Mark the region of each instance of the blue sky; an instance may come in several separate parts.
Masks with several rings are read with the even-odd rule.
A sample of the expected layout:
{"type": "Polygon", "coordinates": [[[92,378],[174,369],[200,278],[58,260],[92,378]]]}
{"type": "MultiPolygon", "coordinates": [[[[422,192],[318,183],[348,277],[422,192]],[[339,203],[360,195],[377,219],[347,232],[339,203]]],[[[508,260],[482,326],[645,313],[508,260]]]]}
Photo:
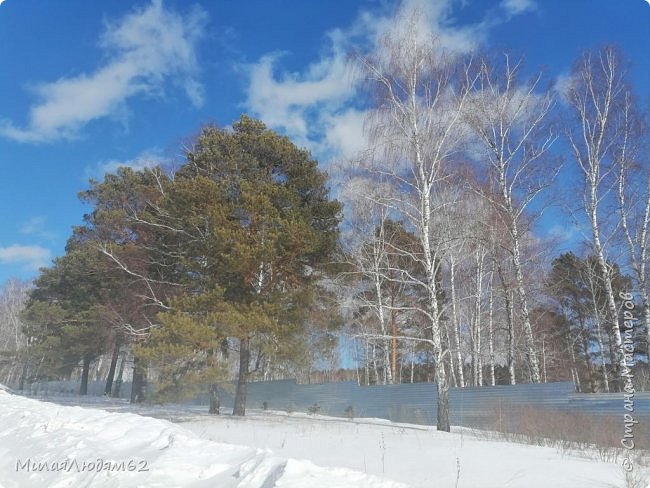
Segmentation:
{"type": "MultiPolygon", "coordinates": [[[[387,0],[271,1],[267,0],[227,1],[6,0],[0,3],[0,164],[3,170],[0,182],[0,283],[10,277],[31,278],[54,257],[61,254],[72,226],[80,223],[86,209],[77,199],[77,193],[85,188],[89,177],[98,177],[122,164],[137,166],[161,162],[179,165],[182,145],[206,122],[228,125],[243,112],[256,116],[310,150],[324,163],[350,155],[363,144],[361,125],[363,113],[355,102],[355,89],[345,69],[345,59],[352,48],[373,46],[386,27],[399,4],[387,0]]],[[[638,94],[646,105],[650,98],[650,5],[644,0],[409,0],[425,14],[432,32],[454,49],[463,50],[507,48],[526,55],[528,69],[543,69],[550,84],[563,80],[580,51],[610,42],[621,47],[631,63],[631,76],[638,94]]],[[[567,233],[566,223],[547,221],[543,229],[567,233]]]]}

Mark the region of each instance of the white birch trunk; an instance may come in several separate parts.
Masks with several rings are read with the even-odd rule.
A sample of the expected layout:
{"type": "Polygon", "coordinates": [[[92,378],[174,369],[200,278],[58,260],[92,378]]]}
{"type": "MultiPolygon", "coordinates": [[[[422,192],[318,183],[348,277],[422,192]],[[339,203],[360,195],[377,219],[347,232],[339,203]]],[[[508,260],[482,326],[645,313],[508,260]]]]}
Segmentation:
{"type": "Polygon", "coordinates": [[[458,375],[457,373],[458,384],[461,388],[466,386],[465,385],[463,366],[463,360],[461,348],[461,336],[460,325],[458,320],[456,287],[455,270],[455,259],[452,255],[449,260],[450,266],[450,284],[451,296],[452,320],[454,331],[455,347],[455,351],[457,359],[458,375]]]}
{"type": "MultiPolygon", "coordinates": [[[[449,353],[449,369],[451,381],[451,385],[454,387],[458,386],[456,375],[456,371],[454,361],[454,355],[449,353]]],[[[452,348],[451,344],[451,340],[449,322],[445,321],[443,325],[445,334],[445,340],[448,345],[450,352],[452,348]]]]}
{"type": "Polygon", "coordinates": [[[600,229],[597,212],[597,199],[596,195],[597,189],[596,185],[592,185],[590,191],[591,197],[589,207],[589,213],[592,229],[592,233],[594,253],[596,257],[605,289],[608,309],[608,316],[611,326],[611,332],[615,343],[616,351],[616,359],[617,363],[616,372],[618,377],[626,368],[626,364],[622,348],[622,341],[618,319],[618,313],[611,281],[611,276],[609,267],[605,260],[603,247],[600,238],[600,229]]]}
{"type": "Polygon", "coordinates": [[[384,344],[383,359],[384,363],[383,380],[383,384],[392,384],[393,382],[392,374],[390,366],[390,339],[388,338],[385,309],[383,302],[383,294],[381,284],[381,277],[378,270],[375,274],[375,285],[376,299],[377,301],[376,306],[381,335],[385,337],[383,340],[384,344]]]}
{"type": "Polygon", "coordinates": [[[515,338],[513,310],[513,295],[506,291],[506,307],[508,327],[508,366],[511,386],[516,384],[515,365],[515,338]]]}
{"type": "Polygon", "coordinates": [[[493,325],[493,292],[492,287],[490,284],[489,297],[489,307],[488,330],[488,336],[489,358],[490,386],[496,386],[495,369],[495,353],[494,348],[493,325]]]}
{"type": "Polygon", "coordinates": [[[520,258],[520,249],[517,222],[513,220],[511,231],[513,243],[513,263],[517,285],[516,287],[520,303],[521,309],[522,326],[526,342],[526,353],[527,353],[532,375],[532,380],[535,384],[540,382],[540,374],[538,361],[534,342],[533,333],[529,315],[528,304],[528,299],[524,283],[523,273],[520,258]]]}
{"type": "Polygon", "coordinates": [[[476,375],[475,380],[476,386],[482,386],[483,382],[482,364],[481,337],[481,314],[482,308],[481,308],[483,281],[483,266],[485,254],[482,250],[476,250],[476,257],[477,263],[475,315],[475,343],[474,347],[476,375]]]}
{"type": "Polygon", "coordinates": [[[544,336],[542,336],[542,378],[544,383],[548,382],[547,381],[547,372],[546,363],[547,365],[546,358],[545,343],[544,336]]]}

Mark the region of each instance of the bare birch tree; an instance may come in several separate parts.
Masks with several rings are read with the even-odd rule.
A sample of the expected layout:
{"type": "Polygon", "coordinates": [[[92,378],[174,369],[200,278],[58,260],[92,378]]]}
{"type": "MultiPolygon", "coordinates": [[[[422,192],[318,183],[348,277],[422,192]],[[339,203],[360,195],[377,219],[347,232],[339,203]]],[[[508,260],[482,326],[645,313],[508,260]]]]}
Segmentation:
{"type": "Polygon", "coordinates": [[[650,170],[637,159],[643,137],[648,128],[636,112],[631,94],[625,92],[621,126],[622,134],[621,141],[616,150],[615,159],[618,169],[617,192],[621,231],[627,252],[625,258],[634,275],[642,304],[645,329],[646,352],[650,361],[650,278],[649,274],[650,244],[650,170]]]}
{"type": "Polygon", "coordinates": [[[618,319],[618,313],[612,285],[611,271],[607,263],[607,237],[603,235],[604,227],[602,208],[609,193],[613,190],[616,183],[614,162],[626,133],[625,103],[628,98],[628,90],[621,61],[613,48],[607,47],[596,53],[585,53],[574,68],[572,83],[568,90],[567,97],[574,114],[574,126],[568,130],[568,138],[578,167],[582,175],[584,188],[583,209],[591,227],[591,243],[594,255],[597,260],[606,294],[608,311],[606,319],[615,343],[616,355],[613,365],[618,378],[626,368],[618,319]]]}
{"type": "Polygon", "coordinates": [[[598,294],[598,287],[597,283],[602,280],[599,270],[595,269],[591,262],[588,259],[584,271],[585,276],[583,278],[588,285],[588,290],[590,294],[593,318],[595,329],[595,335],[598,346],[598,350],[600,357],[600,365],[603,387],[606,392],[610,392],[609,383],[609,377],[606,358],[605,345],[602,328],[602,318],[606,315],[599,305],[598,294]]]}
{"type": "Polygon", "coordinates": [[[502,261],[497,258],[494,262],[499,280],[504,304],[506,325],[505,329],[507,336],[507,366],[509,374],[509,382],[512,386],[516,384],[516,376],[515,347],[516,341],[514,321],[514,298],[509,276],[508,270],[504,268],[502,261]]]}
{"type": "Polygon", "coordinates": [[[20,314],[24,307],[28,297],[29,290],[34,286],[30,283],[13,279],[9,279],[0,290],[0,355],[0,367],[3,374],[2,382],[9,384],[18,381],[20,384],[25,364],[23,356],[24,350],[27,345],[27,338],[23,332],[23,325],[20,319],[20,314]]]}
{"type": "Polygon", "coordinates": [[[515,275],[515,288],[519,303],[526,348],[526,354],[532,373],[533,382],[538,383],[541,379],[530,316],[530,299],[524,278],[522,259],[522,241],[525,231],[521,226],[522,220],[530,205],[540,193],[552,184],[559,169],[548,151],[556,137],[546,124],[554,102],[549,92],[538,93],[540,79],[539,75],[528,84],[521,84],[518,79],[522,61],[512,62],[508,55],[504,55],[503,65],[495,68],[483,60],[479,71],[480,75],[470,103],[465,106],[464,119],[478,137],[478,160],[487,170],[493,185],[492,191],[484,194],[499,210],[509,234],[511,259],[515,275]]]}
{"type": "MultiPolygon", "coordinates": [[[[386,233],[387,209],[376,203],[376,198],[371,194],[382,186],[365,185],[369,182],[356,180],[351,181],[347,187],[348,195],[346,199],[355,215],[351,218],[352,234],[357,241],[361,235],[361,241],[350,243],[346,261],[352,268],[351,273],[362,280],[354,285],[361,288],[354,293],[356,306],[369,311],[377,323],[378,329],[376,333],[382,336],[383,370],[383,384],[392,384],[394,380],[394,370],[390,356],[391,342],[389,323],[392,312],[389,308],[390,303],[385,303],[388,261],[388,246],[386,233]]],[[[374,355],[375,349],[373,344],[373,368],[377,372],[377,361],[374,355]]],[[[367,336],[370,331],[364,329],[363,334],[367,336]]],[[[368,324],[364,323],[362,328],[367,329],[368,324]]]]}
{"type": "Polygon", "coordinates": [[[444,348],[441,318],[439,271],[444,253],[444,245],[434,224],[435,215],[444,205],[438,195],[444,180],[444,172],[464,140],[460,123],[461,114],[468,97],[469,85],[458,83],[458,76],[464,73],[458,69],[458,61],[432,40],[422,39],[418,32],[414,13],[400,31],[384,39],[379,53],[373,56],[358,58],[358,64],[375,98],[376,104],[366,126],[378,157],[370,169],[386,178],[396,188],[401,189],[402,197],[392,197],[388,195],[380,200],[381,204],[401,214],[416,236],[420,246],[419,253],[406,252],[423,270],[423,280],[403,271],[403,278],[420,286],[427,296],[426,305],[419,311],[426,317],[428,341],[432,349],[438,397],[437,428],[449,432],[449,382],[444,360],[449,351],[444,348]]]}

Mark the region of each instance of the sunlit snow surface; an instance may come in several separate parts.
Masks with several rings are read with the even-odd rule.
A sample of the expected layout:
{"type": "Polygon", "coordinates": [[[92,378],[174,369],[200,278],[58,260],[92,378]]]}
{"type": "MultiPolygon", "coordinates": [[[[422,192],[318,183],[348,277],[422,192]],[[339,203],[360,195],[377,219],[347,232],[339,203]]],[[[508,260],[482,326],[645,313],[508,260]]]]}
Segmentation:
{"type": "Polygon", "coordinates": [[[400,488],[407,485],[342,468],[321,468],[307,461],[282,458],[267,449],[231,445],[207,440],[169,421],[127,413],[120,413],[41,402],[0,391],[0,481],[3,487],[155,487],[270,488],[274,487],[293,488],[400,488]],[[119,466],[123,461],[127,467],[126,471],[82,470],[98,460],[119,466]],[[29,460],[36,465],[37,472],[27,472],[24,465],[29,460]],[[50,470],[55,462],[56,471],[37,470],[46,464],[50,470]],[[129,460],[134,470],[128,471],[129,460]]]}
{"type": "MultiPolygon", "coordinates": [[[[216,417],[201,414],[205,407],[132,407],[122,401],[87,399],[90,408],[41,402],[0,391],[0,482],[3,487],[129,487],[298,488],[386,488],[390,487],[471,488],[506,487],[546,488],[551,487],[624,487],[622,468],[618,465],[559,452],[555,449],[479,439],[463,428],[449,434],[436,432],[433,428],[369,419],[351,421],[297,413],[289,415],[278,412],[254,411],[248,418],[240,419],[225,415],[216,417]],[[98,459],[116,466],[131,461],[135,471],[79,471],[84,462],[97,464],[98,459]],[[34,463],[63,465],[67,470],[26,472],[25,464],[28,459],[34,463]],[[128,408],[141,414],[126,413],[128,408]],[[68,471],[72,459],[77,461],[68,471]],[[146,471],[140,471],[146,461],[146,471]]],[[[55,398],[58,403],[79,402],[74,398],[55,398]]]]}

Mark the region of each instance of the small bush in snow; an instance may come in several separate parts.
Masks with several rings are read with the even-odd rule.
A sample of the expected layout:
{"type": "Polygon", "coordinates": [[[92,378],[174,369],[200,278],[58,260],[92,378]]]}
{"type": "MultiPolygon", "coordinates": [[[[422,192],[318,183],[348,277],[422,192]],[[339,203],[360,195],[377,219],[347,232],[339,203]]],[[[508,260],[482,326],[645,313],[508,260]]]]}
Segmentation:
{"type": "Polygon", "coordinates": [[[351,405],[349,405],[344,411],[346,417],[351,420],[354,418],[354,413],[353,406],[351,405]]]}

